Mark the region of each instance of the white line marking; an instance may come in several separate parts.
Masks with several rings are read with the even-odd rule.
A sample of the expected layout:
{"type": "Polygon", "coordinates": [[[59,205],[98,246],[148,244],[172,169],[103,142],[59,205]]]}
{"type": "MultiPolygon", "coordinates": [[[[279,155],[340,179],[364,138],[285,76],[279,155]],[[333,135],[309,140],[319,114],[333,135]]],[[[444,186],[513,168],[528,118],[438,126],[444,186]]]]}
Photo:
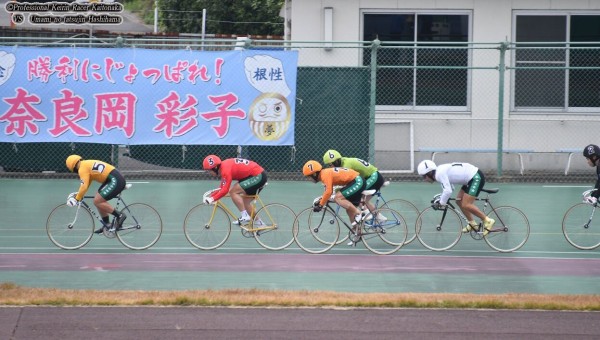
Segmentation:
{"type": "Polygon", "coordinates": [[[560,185],[544,185],[541,187],[548,188],[590,188],[590,186],[578,186],[560,185]]]}

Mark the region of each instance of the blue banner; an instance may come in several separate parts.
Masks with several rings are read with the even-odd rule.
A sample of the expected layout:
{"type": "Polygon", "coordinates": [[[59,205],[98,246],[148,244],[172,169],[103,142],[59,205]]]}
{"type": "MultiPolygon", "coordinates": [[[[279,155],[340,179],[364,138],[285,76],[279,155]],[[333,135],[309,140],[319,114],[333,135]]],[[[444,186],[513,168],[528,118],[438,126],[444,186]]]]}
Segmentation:
{"type": "Polygon", "coordinates": [[[184,50],[155,50],[132,48],[48,48],[0,46],[0,130],[0,142],[79,142],[136,145],[146,144],[211,145],[294,145],[294,132],[297,62],[297,51],[247,50],[212,52],[184,50]]]}

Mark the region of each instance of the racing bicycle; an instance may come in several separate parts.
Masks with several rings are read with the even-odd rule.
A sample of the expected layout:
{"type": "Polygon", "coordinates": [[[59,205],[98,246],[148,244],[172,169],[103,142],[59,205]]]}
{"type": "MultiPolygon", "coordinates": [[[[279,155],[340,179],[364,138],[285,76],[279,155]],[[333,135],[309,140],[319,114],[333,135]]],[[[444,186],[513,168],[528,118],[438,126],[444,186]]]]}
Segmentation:
{"type": "MultiPolygon", "coordinates": [[[[184,233],[187,240],[195,247],[202,250],[213,250],[218,248],[226,242],[231,234],[232,222],[240,227],[242,235],[247,238],[254,238],[263,248],[271,250],[283,250],[293,243],[292,228],[296,216],[292,209],[283,204],[276,203],[264,204],[259,195],[262,188],[254,195],[246,195],[254,199],[253,207],[258,203],[260,208],[250,213],[252,218],[249,224],[245,225],[240,224],[235,214],[224,204],[222,199],[208,205],[202,203],[192,208],[185,217],[184,224],[184,233]]],[[[203,197],[205,198],[218,189],[214,189],[206,192],[203,197]]]]}
{"type": "Polygon", "coordinates": [[[573,246],[582,250],[592,250],[600,247],[600,218],[594,219],[596,211],[598,207],[598,202],[591,204],[586,202],[586,198],[590,196],[595,189],[585,191],[582,195],[584,202],[576,204],[568,209],[563,218],[562,225],[563,234],[567,241],[573,246]]]}
{"type": "MultiPolygon", "coordinates": [[[[484,240],[493,249],[500,252],[512,252],[522,247],[526,242],[530,234],[530,226],[526,215],[520,210],[511,206],[503,206],[493,207],[489,196],[496,193],[500,190],[496,188],[481,190],[487,194],[485,198],[476,198],[476,201],[483,203],[482,212],[496,221],[492,229],[485,233],[482,223],[479,223],[478,230],[472,229],[468,232],[474,240],[484,240]]],[[[468,221],[464,214],[451,203],[454,199],[450,199],[444,209],[438,209],[433,206],[427,208],[422,211],[417,219],[415,230],[417,237],[423,246],[431,250],[438,251],[448,250],[457,244],[463,234],[462,230],[464,226],[468,225],[468,221]]],[[[432,203],[439,201],[440,193],[433,198],[432,203]]]]}
{"type": "MultiPolygon", "coordinates": [[[[388,208],[378,208],[375,212],[363,216],[361,222],[354,227],[348,224],[344,216],[340,215],[335,203],[330,198],[320,212],[313,211],[313,207],[306,208],[298,214],[294,222],[293,237],[299,247],[308,253],[317,254],[326,252],[339,243],[340,235],[340,224],[346,227],[348,232],[344,239],[348,239],[355,245],[362,241],[367,249],[376,254],[386,255],[396,252],[405,244],[407,236],[407,227],[404,219],[399,212],[388,208]],[[377,216],[384,216],[384,219],[377,219],[377,216]]],[[[362,197],[359,206],[359,210],[363,210],[366,196],[373,195],[376,190],[367,190],[362,193],[362,197]]],[[[321,197],[316,197],[312,206],[320,201],[321,197]]]]}
{"type": "MultiPolygon", "coordinates": [[[[58,247],[67,250],[75,250],[84,246],[93,238],[95,227],[95,220],[104,227],[102,234],[108,238],[116,238],[126,247],[133,250],[144,250],[154,245],[159,239],[162,233],[162,220],[159,214],[152,206],[142,203],[135,203],[127,205],[120,193],[116,198],[115,209],[119,210],[119,206],[125,206],[122,210],[126,213],[127,218],[119,229],[116,225],[116,216],[108,226],[103,222],[101,216],[87,203],[85,199],[93,199],[94,196],[87,196],[75,207],[70,207],[65,204],[61,204],[53,209],[47,218],[46,229],[49,239],[58,247]]],[[[128,183],[124,189],[128,189],[133,185],[128,183]]]]}

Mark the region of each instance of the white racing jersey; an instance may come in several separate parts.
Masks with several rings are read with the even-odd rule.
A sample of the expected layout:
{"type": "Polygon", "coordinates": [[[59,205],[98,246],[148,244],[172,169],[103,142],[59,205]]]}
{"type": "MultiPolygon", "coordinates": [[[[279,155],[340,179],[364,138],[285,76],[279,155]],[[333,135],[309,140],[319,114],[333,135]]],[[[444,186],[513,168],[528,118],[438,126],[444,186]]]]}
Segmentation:
{"type": "Polygon", "coordinates": [[[444,205],[447,204],[448,200],[451,196],[454,189],[454,184],[465,185],[473,178],[478,171],[478,168],[471,164],[456,162],[452,163],[442,164],[437,166],[435,177],[436,181],[440,183],[443,191],[440,200],[440,204],[444,205]]]}

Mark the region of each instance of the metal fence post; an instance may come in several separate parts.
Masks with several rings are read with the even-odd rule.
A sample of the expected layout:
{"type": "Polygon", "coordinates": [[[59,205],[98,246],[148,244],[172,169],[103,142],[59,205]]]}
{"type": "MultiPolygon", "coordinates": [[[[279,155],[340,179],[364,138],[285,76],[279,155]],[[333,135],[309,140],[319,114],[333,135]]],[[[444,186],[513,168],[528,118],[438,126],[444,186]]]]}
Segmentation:
{"type": "Polygon", "coordinates": [[[369,115],[369,162],[374,164],[375,158],[375,115],[377,75],[377,51],[382,42],[378,39],[374,39],[372,43],[371,48],[371,54],[370,67],[371,71],[370,78],[370,92],[369,115]]]}
{"type": "Polygon", "coordinates": [[[497,176],[500,177],[502,176],[502,172],[503,164],[502,166],[503,154],[503,122],[504,100],[504,94],[505,72],[506,68],[505,61],[505,55],[508,48],[508,42],[502,42],[499,47],[500,53],[498,71],[499,69],[499,92],[498,96],[499,100],[498,107],[498,134],[497,157],[497,176]]]}

